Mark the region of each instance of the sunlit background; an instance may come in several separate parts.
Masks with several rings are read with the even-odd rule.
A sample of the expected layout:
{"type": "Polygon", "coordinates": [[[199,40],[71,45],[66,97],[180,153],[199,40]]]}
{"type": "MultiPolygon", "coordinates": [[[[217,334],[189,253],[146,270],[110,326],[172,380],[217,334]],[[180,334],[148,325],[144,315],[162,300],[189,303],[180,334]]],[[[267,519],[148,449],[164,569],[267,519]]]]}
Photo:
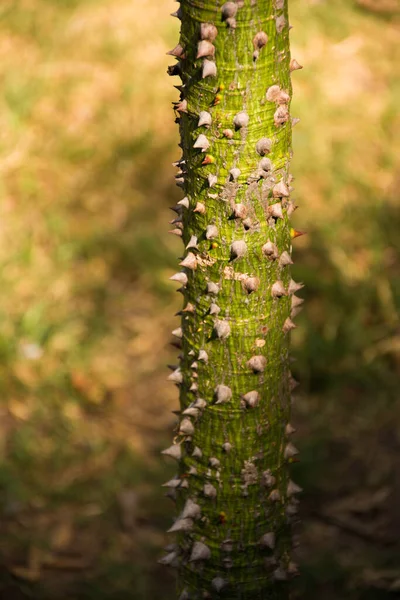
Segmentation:
{"type": "MultiPolygon", "coordinates": [[[[174,470],[158,453],[171,440],[178,394],[168,382],[166,365],[176,358],[169,344],[181,301],[168,278],[175,271],[181,244],[167,234],[171,206],[180,198],[171,163],[178,158],[178,134],[171,105],[178,95],[166,73],[166,51],[177,43],[178,23],[168,15],[177,8],[173,0],[0,0],[0,354],[0,598],[53,600],[174,600],[174,576],[156,562],[168,540],[164,532],[171,523],[174,508],[159,486],[174,470]]],[[[399,370],[400,332],[398,317],[400,289],[399,244],[400,27],[399,0],[291,0],[292,54],[305,68],[294,73],[293,115],[302,119],[294,130],[296,226],[309,232],[295,244],[295,278],[304,282],[306,303],[293,336],[295,376],[301,381],[294,408],[302,460],[295,468],[294,478],[304,489],[296,552],[303,571],[295,586],[295,598],[311,600],[389,600],[400,594],[400,446],[399,370]]]]}

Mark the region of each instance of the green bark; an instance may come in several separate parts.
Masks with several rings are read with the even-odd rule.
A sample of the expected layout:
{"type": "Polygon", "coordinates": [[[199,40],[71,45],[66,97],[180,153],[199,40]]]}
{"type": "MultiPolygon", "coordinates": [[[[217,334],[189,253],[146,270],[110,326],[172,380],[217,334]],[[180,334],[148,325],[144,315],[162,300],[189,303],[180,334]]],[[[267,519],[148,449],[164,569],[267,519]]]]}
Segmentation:
{"type": "Polygon", "coordinates": [[[291,91],[290,70],[300,66],[290,60],[287,3],[283,0],[251,0],[224,3],[219,0],[182,0],[177,16],[182,21],[180,43],[172,52],[178,61],[169,71],[182,77],[181,100],[176,104],[183,154],[178,165],[177,184],[183,188],[185,197],[176,208],[174,232],[182,237],[185,250],[180,272],[172,278],[182,283],[183,306],[181,327],[173,332],[182,348],[180,367],[169,378],[180,387],[180,418],[173,446],[165,452],[178,460],[178,475],[167,485],[176,501],[179,516],[172,527],[178,539],[161,562],[177,566],[180,599],[220,598],[256,600],[288,597],[288,581],[295,571],[290,559],[290,521],[296,510],[295,493],[300,490],[289,480],[288,467],[297,452],[290,440],[290,400],[293,384],[289,361],[289,338],[300,299],[293,294],[300,288],[291,278],[291,239],[295,235],[289,223],[294,206],[290,199],[291,119],[289,113],[291,91]]]}

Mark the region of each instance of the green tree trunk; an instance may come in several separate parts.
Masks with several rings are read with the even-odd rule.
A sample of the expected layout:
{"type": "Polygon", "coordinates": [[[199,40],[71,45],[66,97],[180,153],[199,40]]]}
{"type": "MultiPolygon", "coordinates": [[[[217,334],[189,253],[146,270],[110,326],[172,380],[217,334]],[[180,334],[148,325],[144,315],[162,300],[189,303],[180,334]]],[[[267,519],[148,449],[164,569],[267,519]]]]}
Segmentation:
{"type": "Polygon", "coordinates": [[[302,301],[294,293],[302,287],[291,279],[291,241],[298,233],[290,227],[290,217],[295,208],[290,199],[291,118],[289,112],[291,92],[290,71],[302,67],[290,59],[287,5],[286,0],[248,0],[224,3],[219,0],[183,0],[175,15],[182,21],[180,42],[170,53],[178,60],[168,71],[181,77],[180,101],[175,104],[181,137],[182,158],[178,162],[177,184],[184,189],[184,197],[177,206],[172,232],[182,237],[185,250],[180,265],[182,270],[171,278],[179,282],[184,299],[180,327],[173,332],[181,349],[181,363],[169,378],[180,387],[180,417],[173,446],[163,452],[178,461],[178,475],[165,485],[176,500],[179,516],[170,530],[177,533],[176,543],[171,545],[161,562],[178,568],[179,599],[221,598],[255,600],[289,597],[287,583],[296,570],[290,559],[290,521],[296,511],[298,487],[289,479],[288,466],[298,452],[290,440],[293,429],[289,423],[291,394],[294,383],[290,373],[289,340],[294,318],[302,301]]]}

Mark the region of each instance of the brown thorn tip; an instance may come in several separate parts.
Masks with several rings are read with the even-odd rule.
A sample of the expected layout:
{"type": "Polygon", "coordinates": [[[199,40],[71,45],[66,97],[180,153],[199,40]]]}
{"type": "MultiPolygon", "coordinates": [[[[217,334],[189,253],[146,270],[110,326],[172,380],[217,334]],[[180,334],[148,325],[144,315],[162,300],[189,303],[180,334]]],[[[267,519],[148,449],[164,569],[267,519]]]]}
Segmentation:
{"type": "Polygon", "coordinates": [[[291,228],[290,231],[291,238],[294,239],[301,236],[306,234],[306,232],[304,231],[297,230],[293,228],[291,228]]]}

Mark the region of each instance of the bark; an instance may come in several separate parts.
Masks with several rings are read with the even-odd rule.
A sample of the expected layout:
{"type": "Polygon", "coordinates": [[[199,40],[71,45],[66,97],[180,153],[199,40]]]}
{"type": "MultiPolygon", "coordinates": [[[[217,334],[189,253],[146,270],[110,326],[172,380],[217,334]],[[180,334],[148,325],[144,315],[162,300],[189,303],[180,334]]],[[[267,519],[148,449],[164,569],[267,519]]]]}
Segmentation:
{"type": "Polygon", "coordinates": [[[283,0],[250,0],[224,3],[219,0],[183,0],[175,16],[181,19],[180,44],[170,52],[178,60],[168,71],[181,77],[180,99],[175,106],[181,137],[182,158],[178,162],[177,183],[185,193],[177,207],[172,232],[182,237],[185,250],[175,280],[182,284],[183,304],[180,327],[173,332],[181,351],[181,363],[169,378],[180,387],[180,417],[173,446],[164,452],[177,460],[178,474],[168,485],[170,495],[176,499],[178,516],[170,532],[177,532],[177,539],[160,562],[178,567],[178,596],[182,599],[219,598],[250,600],[288,598],[288,581],[296,569],[290,558],[290,522],[296,511],[298,487],[289,479],[288,466],[298,452],[289,439],[294,430],[289,423],[291,394],[294,383],[290,373],[289,336],[301,300],[294,295],[301,286],[291,280],[291,241],[298,233],[291,228],[290,217],[295,208],[290,199],[291,118],[289,113],[291,92],[290,71],[302,67],[290,59],[287,3],[283,0]]]}

